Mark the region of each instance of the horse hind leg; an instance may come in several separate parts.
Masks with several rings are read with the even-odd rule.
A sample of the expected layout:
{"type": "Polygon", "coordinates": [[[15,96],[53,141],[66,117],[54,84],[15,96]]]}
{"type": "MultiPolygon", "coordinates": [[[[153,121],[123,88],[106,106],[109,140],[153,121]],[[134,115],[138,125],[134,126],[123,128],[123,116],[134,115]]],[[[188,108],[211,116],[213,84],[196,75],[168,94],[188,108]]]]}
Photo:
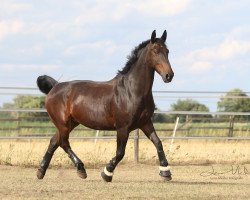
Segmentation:
{"type": "Polygon", "coordinates": [[[41,163],[39,168],[37,172],[37,178],[42,180],[45,175],[47,169],[49,165],[54,153],[59,146],[58,135],[59,135],[58,133],[56,134],[51,138],[50,143],[46,152],[41,163]]]}
{"type": "Polygon", "coordinates": [[[79,177],[85,179],[87,178],[87,174],[83,163],[73,151],[71,148],[69,141],[69,134],[72,129],[70,128],[71,129],[64,127],[66,128],[61,129],[60,134],[60,147],[67,153],[69,157],[72,161],[77,169],[77,173],[79,177]]]}
{"type": "Polygon", "coordinates": [[[69,140],[69,133],[79,124],[73,121],[69,121],[71,122],[66,124],[68,125],[63,125],[57,126],[58,130],[58,133],[53,136],[50,141],[50,143],[41,163],[39,168],[37,172],[37,178],[39,179],[43,179],[46,173],[46,171],[49,165],[54,153],[59,146],[63,148],[77,168],[77,174],[82,178],[86,178],[87,176],[83,163],[72,150],[69,143],[68,138],[69,140]]]}

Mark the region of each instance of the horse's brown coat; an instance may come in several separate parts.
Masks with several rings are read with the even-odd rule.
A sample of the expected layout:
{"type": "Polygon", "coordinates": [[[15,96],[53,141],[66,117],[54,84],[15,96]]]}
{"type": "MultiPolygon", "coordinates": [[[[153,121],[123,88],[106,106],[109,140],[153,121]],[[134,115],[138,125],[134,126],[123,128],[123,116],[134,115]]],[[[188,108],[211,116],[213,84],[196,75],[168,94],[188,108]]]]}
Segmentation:
{"type": "MultiPolygon", "coordinates": [[[[71,149],[68,140],[70,132],[78,125],[81,124],[90,128],[100,130],[117,130],[117,151],[116,155],[107,166],[108,172],[113,172],[116,166],[124,155],[128,136],[131,131],[138,128],[142,129],[147,136],[151,139],[156,146],[158,153],[161,166],[168,166],[162,147],[161,143],[155,132],[151,119],[155,108],[152,92],[152,87],[154,79],[155,70],[160,74],[165,82],[170,82],[174,75],[169,62],[168,57],[169,51],[165,45],[166,35],[166,30],[163,34],[161,38],[156,38],[155,31],[152,34],[151,39],[141,44],[138,48],[133,51],[134,55],[131,57],[126,66],[118,75],[111,80],[105,82],[83,81],[75,81],[60,83],[53,82],[46,99],[46,109],[52,121],[58,129],[58,133],[52,138],[48,151],[52,153],[50,157],[59,145],[66,151],[79,170],[86,174],[82,162],[74,153],[71,149]]],[[[45,174],[46,168],[51,158],[47,155],[42,162],[46,164],[45,167],[41,164],[40,170],[45,174]]],[[[45,83],[49,84],[44,77],[45,83]]],[[[40,85],[42,91],[43,89],[40,85]]]]}

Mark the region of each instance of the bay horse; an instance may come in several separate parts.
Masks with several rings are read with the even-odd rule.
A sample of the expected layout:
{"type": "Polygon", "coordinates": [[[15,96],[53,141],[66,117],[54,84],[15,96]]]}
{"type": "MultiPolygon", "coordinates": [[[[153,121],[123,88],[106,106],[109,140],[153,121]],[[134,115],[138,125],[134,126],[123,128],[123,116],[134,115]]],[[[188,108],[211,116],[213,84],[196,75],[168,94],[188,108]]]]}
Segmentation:
{"type": "Polygon", "coordinates": [[[78,176],[84,179],[88,177],[83,163],[70,147],[69,139],[69,135],[72,130],[80,124],[92,129],[101,130],[117,130],[117,146],[116,155],[108,163],[101,174],[101,177],[107,182],[111,182],[115,168],[124,156],[127,142],[130,132],[136,129],[141,129],[144,133],[153,143],[156,147],[160,163],[159,170],[159,175],[167,180],[171,180],[171,174],[162,144],[155,131],[152,121],[155,106],[152,93],[152,87],[154,79],[155,71],[162,77],[163,81],[167,83],[171,81],[174,75],[168,57],[169,51],[165,43],[167,36],[166,29],[160,38],[156,38],[156,31],[154,30],[151,35],[151,39],[143,42],[133,50],[124,68],[111,80],[104,82],[99,82],[80,80],[59,83],[54,79],[46,75],[38,77],[37,84],[40,90],[47,95],[45,105],[48,115],[58,130],[56,134],[51,138],[50,143],[37,172],[37,179],[43,179],[50,162],[55,151],[59,146],[66,152],[76,167],[78,176]]]}

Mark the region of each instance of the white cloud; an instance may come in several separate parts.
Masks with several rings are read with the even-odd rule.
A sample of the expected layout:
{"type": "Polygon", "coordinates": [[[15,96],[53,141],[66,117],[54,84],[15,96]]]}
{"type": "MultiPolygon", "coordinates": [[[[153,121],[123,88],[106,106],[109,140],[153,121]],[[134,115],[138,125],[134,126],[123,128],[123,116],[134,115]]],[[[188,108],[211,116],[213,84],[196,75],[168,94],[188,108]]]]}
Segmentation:
{"type": "Polygon", "coordinates": [[[212,64],[210,62],[202,61],[195,61],[197,62],[193,62],[191,68],[192,71],[196,71],[198,72],[202,71],[206,71],[212,68],[212,64]]]}
{"type": "Polygon", "coordinates": [[[84,51],[86,52],[86,48],[87,49],[91,51],[102,51],[102,53],[107,54],[113,54],[116,50],[118,48],[114,42],[107,40],[103,41],[100,41],[88,43],[85,43],[74,45],[65,49],[64,54],[67,55],[73,55],[78,54],[84,51]],[[103,50],[103,49],[105,49],[104,53],[103,50]]]}
{"type": "Polygon", "coordinates": [[[167,16],[176,15],[184,11],[188,6],[191,2],[191,0],[154,0],[156,1],[148,0],[140,0],[138,1],[132,1],[130,5],[130,6],[134,8],[142,13],[150,14],[152,16],[167,16]]]}
{"type": "Polygon", "coordinates": [[[250,50],[250,41],[243,41],[235,39],[229,40],[231,39],[227,40],[226,40],[216,48],[215,49],[215,53],[217,53],[220,59],[229,59],[239,55],[243,55],[248,51],[250,50]]]}
{"type": "Polygon", "coordinates": [[[59,68],[59,66],[58,65],[48,64],[0,64],[0,69],[4,71],[13,71],[17,70],[32,71],[53,71],[59,68]]]}
{"type": "Polygon", "coordinates": [[[24,26],[24,23],[20,20],[3,20],[1,21],[0,22],[0,40],[12,34],[16,34],[20,32],[20,30],[21,32],[24,26]]]}
{"type": "Polygon", "coordinates": [[[244,41],[237,39],[230,39],[226,38],[223,42],[213,47],[196,50],[190,53],[188,56],[191,59],[211,60],[221,60],[230,59],[239,55],[243,55],[244,54],[248,51],[250,50],[250,41],[244,41]]]}
{"type": "Polygon", "coordinates": [[[140,0],[132,1],[134,0],[129,0],[124,3],[124,1],[109,0],[104,3],[101,1],[97,1],[92,7],[88,6],[87,8],[83,7],[82,14],[75,18],[75,23],[78,25],[83,24],[103,21],[108,20],[112,20],[116,21],[126,17],[129,17],[135,13],[143,15],[149,15],[153,17],[164,16],[169,16],[176,15],[184,11],[190,4],[192,0],[154,0],[156,1],[148,0],[140,0]]]}
{"type": "Polygon", "coordinates": [[[9,0],[1,0],[0,12],[3,16],[13,14],[18,12],[25,11],[32,9],[32,4],[26,3],[19,3],[21,2],[16,3],[9,0]]]}
{"type": "Polygon", "coordinates": [[[42,56],[45,50],[45,45],[41,43],[38,43],[31,45],[23,47],[24,46],[16,48],[16,53],[21,56],[27,57],[31,56],[34,57],[38,56],[42,56]]]}
{"type": "Polygon", "coordinates": [[[53,39],[64,32],[68,32],[75,37],[82,37],[87,34],[90,28],[86,25],[92,25],[96,24],[98,26],[101,22],[106,23],[109,21],[118,21],[122,19],[127,19],[139,15],[144,16],[150,16],[154,17],[175,15],[181,13],[187,8],[191,1],[192,0],[158,0],[154,1],[150,0],[135,0],[137,1],[129,0],[125,1],[108,0],[104,2],[100,0],[92,1],[80,1],[80,0],[73,2],[67,7],[68,3],[64,2],[59,6],[60,10],[70,9],[68,10],[74,9],[75,13],[66,18],[57,17],[61,14],[57,9],[54,13],[52,9],[45,10],[41,9],[38,13],[36,9],[37,9],[41,3],[21,3],[18,1],[9,1],[5,0],[1,3],[0,10],[0,14],[5,17],[0,22],[0,40],[9,35],[19,33],[26,35],[41,35],[48,39],[54,38],[53,39]],[[34,20],[32,17],[27,20],[26,17],[28,12],[31,17],[34,16],[34,20]]]}
{"type": "MultiPolygon", "coordinates": [[[[223,41],[215,46],[207,48],[199,49],[187,54],[183,59],[182,57],[182,63],[185,63],[185,65],[190,65],[189,69],[194,72],[202,72],[210,70],[215,66],[218,68],[218,66],[216,66],[216,63],[221,62],[225,62],[246,54],[250,49],[250,41],[246,40],[243,40],[231,37],[230,33],[223,41]]],[[[224,64],[219,66],[224,67],[224,64]]]]}
{"type": "Polygon", "coordinates": [[[244,25],[236,27],[235,27],[232,31],[230,35],[231,35],[232,38],[244,38],[245,36],[249,36],[250,34],[250,26],[248,25],[244,25]]]}
{"type": "Polygon", "coordinates": [[[91,24],[102,21],[109,20],[118,20],[125,16],[129,13],[130,9],[127,4],[125,4],[121,1],[115,1],[111,0],[104,3],[101,1],[97,1],[94,5],[90,6],[82,6],[82,10],[80,15],[75,18],[75,25],[91,24]]]}

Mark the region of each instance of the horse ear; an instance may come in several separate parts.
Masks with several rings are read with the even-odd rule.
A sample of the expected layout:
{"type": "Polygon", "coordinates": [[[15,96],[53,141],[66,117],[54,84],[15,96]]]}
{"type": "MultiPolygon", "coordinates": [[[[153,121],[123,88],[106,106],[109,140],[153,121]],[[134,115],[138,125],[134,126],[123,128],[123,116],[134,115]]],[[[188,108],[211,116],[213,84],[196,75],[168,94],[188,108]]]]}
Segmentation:
{"type": "Polygon", "coordinates": [[[166,41],[167,37],[167,31],[165,29],[162,36],[161,35],[161,39],[164,43],[166,41]]]}
{"type": "Polygon", "coordinates": [[[154,30],[151,35],[151,42],[154,43],[156,39],[156,30],[154,30]]]}

